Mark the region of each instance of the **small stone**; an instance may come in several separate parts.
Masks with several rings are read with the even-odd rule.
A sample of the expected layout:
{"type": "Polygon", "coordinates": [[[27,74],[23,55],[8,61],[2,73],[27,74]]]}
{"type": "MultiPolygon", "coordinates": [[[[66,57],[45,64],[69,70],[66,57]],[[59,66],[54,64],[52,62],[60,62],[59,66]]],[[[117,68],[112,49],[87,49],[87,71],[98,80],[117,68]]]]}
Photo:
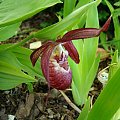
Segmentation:
{"type": "Polygon", "coordinates": [[[41,41],[37,41],[37,42],[30,43],[30,49],[36,49],[40,47],[41,45],[41,41]]]}
{"type": "Polygon", "coordinates": [[[15,116],[13,115],[8,115],[8,120],[14,120],[15,116]]]}
{"type": "Polygon", "coordinates": [[[54,116],[53,117],[54,113],[51,109],[47,109],[49,116],[47,117],[51,118],[55,117],[54,116]]]}
{"type": "Polygon", "coordinates": [[[65,105],[62,106],[65,108],[67,108],[67,106],[65,105]]]}
{"type": "Polygon", "coordinates": [[[60,119],[60,114],[58,113],[54,115],[54,118],[59,119],[60,119]]]}
{"type": "Polygon", "coordinates": [[[40,120],[46,120],[48,119],[44,116],[46,115],[42,115],[39,119],[40,120]]]}

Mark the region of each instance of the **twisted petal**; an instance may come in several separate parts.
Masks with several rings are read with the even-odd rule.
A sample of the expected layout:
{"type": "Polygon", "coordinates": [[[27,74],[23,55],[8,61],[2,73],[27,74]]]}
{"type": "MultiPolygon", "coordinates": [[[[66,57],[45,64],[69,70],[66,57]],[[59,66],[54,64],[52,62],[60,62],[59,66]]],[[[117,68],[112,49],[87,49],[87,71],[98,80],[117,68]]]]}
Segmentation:
{"type": "Polygon", "coordinates": [[[63,44],[63,45],[68,52],[70,57],[78,64],[80,62],[79,57],[79,55],[75,47],[72,42],[72,41],[68,42],[67,42],[63,44]]]}
{"type": "Polygon", "coordinates": [[[42,54],[45,50],[46,48],[47,50],[47,48],[52,42],[53,41],[49,41],[47,42],[37,49],[30,55],[30,59],[31,61],[33,66],[35,66],[35,64],[37,60],[42,54]]]}
{"type": "Polygon", "coordinates": [[[45,49],[44,50],[44,51],[41,57],[41,68],[44,76],[49,83],[49,63],[50,57],[54,49],[58,44],[59,43],[53,43],[49,44],[49,46],[45,49]]]}
{"type": "Polygon", "coordinates": [[[72,30],[66,33],[62,38],[57,40],[57,42],[65,42],[73,40],[81,39],[95,37],[99,36],[101,32],[103,32],[107,31],[110,24],[111,18],[110,16],[109,18],[103,26],[103,27],[99,29],[95,28],[84,28],[72,30]]]}

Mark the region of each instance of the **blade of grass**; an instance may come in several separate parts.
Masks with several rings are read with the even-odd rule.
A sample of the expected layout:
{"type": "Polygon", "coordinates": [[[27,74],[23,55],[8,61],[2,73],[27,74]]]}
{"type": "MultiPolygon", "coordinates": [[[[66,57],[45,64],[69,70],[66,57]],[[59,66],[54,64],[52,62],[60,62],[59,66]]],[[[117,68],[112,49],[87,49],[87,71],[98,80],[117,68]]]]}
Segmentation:
{"type": "Polygon", "coordinates": [[[117,49],[114,53],[114,56],[113,54],[111,64],[115,64],[114,65],[110,65],[109,74],[108,80],[109,79],[115,74],[115,73],[120,66],[120,64],[118,60],[118,51],[117,49]]]}
{"type": "Polygon", "coordinates": [[[106,3],[111,13],[112,15],[113,13],[113,19],[114,27],[115,31],[114,29],[115,40],[119,40],[119,42],[115,43],[117,42],[114,43],[119,51],[120,51],[120,34],[119,33],[120,29],[120,25],[118,17],[114,16],[113,12],[114,14],[114,9],[112,5],[111,5],[109,1],[105,0],[106,3]]]}
{"type": "Polygon", "coordinates": [[[88,98],[87,102],[85,104],[83,109],[82,110],[82,111],[79,116],[77,120],[87,120],[88,114],[90,110],[90,98],[88,98]]]}
{"type": "Polygon", "coordinates": [[[100,38],[100,43],[107,51],[108,49],[108,45],[107,44],[103,44],[107,42],[106,37],[106,33],[101,33],[100,38]]]}
{"type": "Polygon", "coordinates": [[[64,0],[64,8],[62,9],[64,9],[63,13],[63,17],[65,17],[71,13],[74,9],[76,2],[76,0],[70,0],[72,1],[68,0],[64,0]]]}

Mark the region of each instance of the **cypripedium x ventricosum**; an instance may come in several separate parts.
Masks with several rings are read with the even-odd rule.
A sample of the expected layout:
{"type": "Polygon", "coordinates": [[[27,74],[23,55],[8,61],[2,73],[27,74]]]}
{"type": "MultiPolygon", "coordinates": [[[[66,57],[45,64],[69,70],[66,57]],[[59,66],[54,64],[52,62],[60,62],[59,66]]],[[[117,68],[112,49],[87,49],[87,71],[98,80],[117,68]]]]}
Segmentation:
{"type": "Polygon", "coordinates": [[[44,76],[48,83],[48,87],[50,90],[50,87],[55,88],[59,90],[64,90],[70,87],[72,80],[72,72],[68,63],[68,56],[70,56],[77,64],[80,62],[79,57],[79,55],[75,47],[72,42],[72,40],[82,39],[86,38],[90,38],[99,36],[101,32],[103,32],[107,31],[111,20],[111,17],[109,17],[109,18],[103,26],[103,27],[99,29],[95,28],[84,28],[72,30],[66,33],[63,37],[58,39],[55,41],[48,41],[45,43],[40,47],[33,52],[30,57],[33,67],[38,59],[39,57],[41,60],[41,68],[44,76]]]}

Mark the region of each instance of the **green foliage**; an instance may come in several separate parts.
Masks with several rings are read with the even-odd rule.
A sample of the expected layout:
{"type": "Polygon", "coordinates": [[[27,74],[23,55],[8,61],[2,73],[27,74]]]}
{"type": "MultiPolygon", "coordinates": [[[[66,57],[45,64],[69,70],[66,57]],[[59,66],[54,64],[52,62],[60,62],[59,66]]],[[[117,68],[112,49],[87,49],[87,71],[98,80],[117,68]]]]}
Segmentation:
{"type": "Polygon", "coordinates": [[[120,66],[120,63],[118,57],[118,51],[117,49],[114,53],[114,56],[112,56],[112,59],[109,71],[109,79],[112,77],[120,66]]]}
{"type": "MultiPolygon", "coordinates": [[[[71,65],[73,75],[72,90],[73,95],[75,102],[79,105],[81,105],[85,103],[86,102],[89,90],[92,84],[97,71],[99,60],[99,56],[97,59],[96,56],[96,51],[98,43],[98,38],[92,38],[94,39],[84,40],[84,43],[82,40],[74,41],[73,42],[77,49],[79,53],[80,57],[80,64],[78,65],[74,63],[71,59],[69,59],[70,67],[71,65]],[[89,59],[89,60],[87,59],[88,57],[89,59]],[[77,77],[76,75],[77,73],[77,77]]],[[[80,26],[84,25],[86,21],[86,27],[93,27],[97,28],[99,27],[98,23],[98,19],[97,10],[96,8],[100,1],[96,1],[96,4],[92,4],[92,6],[90,6],[88,11],[85,11],[80,17],[79,15],[79,19],[83,18],[82,19],[84,22],[81,23],[81,21],[75,24],[74,23],[73,30],[77,25],[77,29],[79,25],[80,26]],[[93,17],[90,16],[94,16],[94,20],[93,17]]],[[[69,15],[66,16],[69,16],[76,11],[90,4],[89,1],[90,0],[87,0],[83,2],[79,2],[76,6],[75,10],[69,15]]],[[[66,4],[66,7],[68,7],[73,5],[75,4],[66,4]]],[[[69,12],[67,11],[67,13],[71,13],[69,12]]],[[[63,11],[65,12],[66,9],[63,11]]]]}
{"type": "Polygon", "coordinates": [[[93,107],[88,116],[88,120],[102,120],[100,119],[104,120],[108,120],[112,119],[112,118],[117,111],[120,107],[120,101],[119,103],[120,97],[119,95],[120,91],[120,78],[119,80],[120,76],[120,67],[109,81],[107,85],[101,93],[98,98],[93,107]]]}
{"type": "Polygon", "coordinates": [[[8,26],[2,27],[0,29],[0,41],[4,41],[16,34],[17,34],[17,32],[21,23],[16,23],[8,26]]]}
{"type": "Polygon", "coordinates": [[[110,11],[113,16],[114,30],[114,36],[113,40],[112,45],[115,45],[116,46],[116,50],[117,48],[120,55],[120,34],[119,33],[120,29],[120,25],[118,16],[119,14],[118,15],[119,10],[119,7],[118,9],[114,9],[114,8],[110,2],[106,0],[105,1],[110,11]],[[116,12],[117,10],[118,12],[116,12]],[[116,41],[117,41],[117,42],[116,43],[116,41]]]}
{"type": "Polygon", "coordinates": [[[99,2],[99,0],[98,1],[92,2],[85,5],[77,9],[67,16],[62,20],[59,22],[50,26],[39,31],[34,34],[34,36],[42,40],[49,40],[47,39],[55,40],[59,35],[63,35],[64,32],[71,29],[71,28],[79,22],[80,16],[82,16],[89,8],[95,4],[98,4],[99,2]]]}
{"type": "Polygon", "coordinates": [[[1,67],[0,72],[0,89],[4,90],[13,88],[18,85],[22,83],[35,82],[35,79],[23,73],[20,68],[17,60],[12,53],[9,52],[5,53],[6,52],[0,54],[0,69],[1,67]]]}
{"type": "MultiPolygon", "coordinates": [[[[37,77],[43,78],[42,75],[42,73],[39,68],[40,66],[39,62],[37,62],[36,66],[33,68],[31,63],[29,57],[31,53],[31,50],[21,47],[17,47],[19,48],[15,48],[10,51],[8,51],[0,52],[0,79],[1,77],[0,82],[0,89],[4,90],[13,88],[22,83],[36,82],[35,78],[33,77],[35,76],[39,76],[37,77]]],[[[10,46],[11,45],[3,44],[5,45],[1,45],[0,48],[3,49],[8,46],[10,46]]]]}
{"type": "MultiPolygon", "coordinates": [[[[22,83],[26,83],[35,82],[37,81],[33,78],[36,76],[43,78],[42,75],[40,68],[39,70],[40,65],[38,62],[34,68],[33,67],[30,61],[30,57],[31,51],[27,49],[19,47],[21,45],[25,43],[27,39],[28,40],[29,40],[33,37],[31,36],[27,38],[18,45],[0,45],[0,89],[4,90],[13,88],[22,83]],[[11,50],[9,51],[5,48],[10,48],[11,50]]],[[[59,0],[50,0],[52,1],[46,0],[47,1],[41,0],[17,0],[2,0],[0,4],[0,41],[6,40],[16,34],[22,21],[28,18],[45,9],[53,5],[62,2],[59,0]]]]}
{"type": "Polygon", "coordinates": [[[118,120],[120,117],[120,105],[119,101],[120,97],[119,95],[120,89],[120,79],[119,81],[120,75],[120,66],[117,66],[120,62],[118,59],[118,51],[116,51],[113,57],[111,64],[111,65],[112,66],[114,66],[114,68],[112,67],[110,68],[110,71],[112,72],[109,73],[111,77],[109,78],[108,83],[101,93],[100,94],[96,101],[91,110],[89,109],[90,101],[88,104],[88,102],[86,103],[84,108],[83,109],[83,110],[78,118],[78,120],[97,120],[95,119],[100,120],[118,120]],[[115,67],[114,65],[112,65],[114,62],[115,64],[116,62],[115,67]],[[87,116],[87,118],[85,117],[87,116]],[[86,116],[85,115],[86,113],[86,116]]]}
{"type": "Polygon", "coordinates": [[[71,13],[71,11],[72,13],[75,7],[76,1],[77,0],[70,0],[72,1],[66,0],[64,0],[64,11],[63,16],[65,17],[71,13]]]}
{"type": "Polygon", "coordinates": [[[82,111],[79,116],[78,119],[79,120],[87,120],[88,115],[90,110],[90,97],[85,104],[83,109],[82,110],[82,111]]]}
{"type": "Polygon", "coordinates": [[[59,0],[49,0],[51,1],[47,0],[46,1],[42,0],[31,0],[33,1],[29,0],[3,0],[2,2],[1,0],[0,7],[0,41],[6,40],[16,34],[21,22],[26,19],[29,18],[37,13],[38,13],[43,10],[57,3],[61,3],[61,1],[59,0]]]}
{"type": "Polygon", "coordinates": [[[47,0],[46,1],[42,0],[18,0],[14,1],[16,0],[3,0],[0,4],[0,27],[6,26],[11,24],[14,23],[22,21],[30,17],[43,10],[57,3],[61,3],[60,0],[49,0],[51,1],[47,0]]]}

